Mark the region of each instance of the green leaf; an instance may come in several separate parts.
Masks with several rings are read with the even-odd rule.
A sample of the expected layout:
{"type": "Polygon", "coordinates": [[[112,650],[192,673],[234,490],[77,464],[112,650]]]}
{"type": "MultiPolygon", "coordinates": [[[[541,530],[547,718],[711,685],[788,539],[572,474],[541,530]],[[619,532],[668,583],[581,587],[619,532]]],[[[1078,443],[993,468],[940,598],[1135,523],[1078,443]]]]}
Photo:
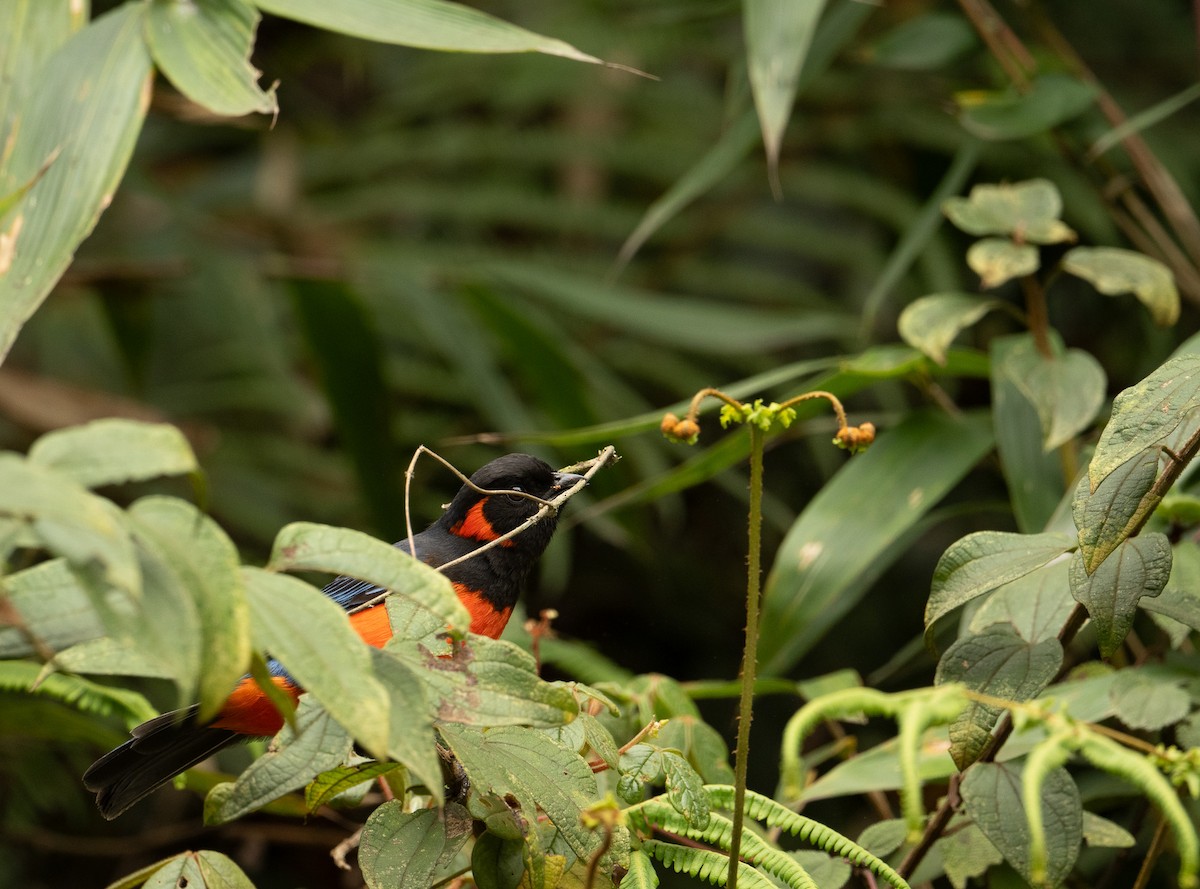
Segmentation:
{"type": "MultiPolygon", "coordinates": [[[[904,784],[898,741],[892,738],[838,764],[804,789],[800,800],[806,802],[865,793],[878,790],[884,791],[897,790],[904,784]]],[[[917,763],[917,775],[922,784],[943,781],[958,770],[949,754],[949,741],[946,726],[939,726],[924,733],[918,750],[917,763]]]]}
{"type": "Polygon", "coordinates": [[[470,615],[454,593],[450,582],[439,572],[391,545],[357,531],[310,523],[298,522],[285,526],[276,537],[268,569],[272,571],[317,571],[347,575],[370,582],[411,599],[436,614],[452,626],[465,630],[470,625],[470,615]]]}
{"type": "Polygon", "coordinates": [[[777,169],[782,139],[793,104],[802,67],[825,4],[824,0],[743,0],[742,6],[750,81],[773,181],[777,181],[777,169]]]}
{"type": "Polygon", "coordinates": [[[196,458],[187,440],[176,426],[115,418],[109,418],[50,432],[38,439],[29,449],[28,461],[56,470],[89,488],[199,471],[196,458]]]}
{"type": "Polygon", "coordinates": [[[0,195],[32,180],[51,158],[53,163],[6,218],[4,234],[15,241],[13,252],[0,258],[0,361],[4,359],[19,331],[63,273],[80,242],[90,233],[102,211],[107,207],[128,162],[148,105],[152,65],[142,37],[144,6],[125,4],[98,18],[63,44],[38,70],[37,79],[19,107],[9,108],[13,136],[0,182],[0,195]]]}
{"type": "Polygon", "coordinates": [[[1167,584],[1160,596],[1150,599],[1142,599],[1139,605],[1157,619],[1166,618],[1184,628],[1200,630],[1200,545],[1193,541],[1185,539],[1176,543],[1173,547],[1171,574],[1167,584]]]}
{"type": "Polygon", "coordinates": [[[1107,475],[1145,449],[1160,444],[1178,428],[1200,404],[1200,354],[1185,354],[1167,360],[1138,384],[1123,391],[1114,400],[1111,418],[1102,433],[1088,469],[1090,485],[1093,492],[1107,475]]]}
{"type": "Polygon", "coordinates": [[[124,880],[110,885],[109,889],[129,889],[140,884],[145,889],[179,889],[184,886],[193,889],[254,889],[253,884],[240,868],[228,857],[220,853],[208,850],[203,850],[196,852],[186,852],[132,875],[124,880]],[[135,876],[142,877],[132,882],[135,876]]]}
{"type": "MultiPolygon", "coordinates": [[[[1030,834],[1022,800],[1020,770],[1012,764],[976,763],[964,776],[960,789],[966,812],[1007,860],[1027,881],[1031,881],[1030,860],[1030,834]]],[[[1040,803],[1047,834],[1047,886],[1054,887],[1062,884],[1072,871],[1077,857],[1082,836],[1082,809],[1078,790],[1069,773],[1061,767],[1050,771],[1042,788],[1040,803]]]]}
{"type": "Polygon", "coordinates": [[[86,6],[62,2],[47,2],[43,0],[14,0],[0,5],[0,136],[7,136],[8,127],[29,93],[36,86],[38,69],[75,32],[87,23],[88,11],[86,6]]]}
{"type": "Polygon", "coordinates": [[[808,874],[814,884],[823,889],[840,889],[849,881],[853,871],[849,862],[845,859],[833,857],[819,850],[800,850],[788,853],[808,874]]]}
{"type": "Polygon", "coordinates": [[[349,735],[312,696],[301,696],[295,719],[296,731],[284,726],[271,750],[252,763],[234,783],[217,785],[206,799],[204,818],[206,824],[221,824],[240,817],[285,794],[303,787],[318,775],[341,765],[350,754],[353,745],[349,735]]]}
{"type": "MultiPolygon", "coordinates": [[[[1057,638],[1048,638],[1034,644],[1021,638],[1011,624],[997,623],[976,634],[958,640],[947,649],[939,662],[936,679],[937,685],[960,681],[970,690],[1013,701],[1026,701],[1040,694],[1056,676],[1063,663],[1062,647],[1057,638]]],[[[951,755],[960,770],[975,762],[988,745],[994,725],[1002,711],[999,707],[972,701],[950,727],[951,755]]]]}
{"type": "Polygon", "coordinates": [[[871,63],[905,71],[932,70],[945,66],[975,45],[975,32],[962,16],[949,13],[931,12],[906,20],[890,30],[869,48],[867,58],[871,63]]]}
{"type": "Polygon", "coordinates": [[[1072,595],[1088,612],[1096,632],[1102,657],[1111,657],[1122,644],[1132,625],[1139,599],[1145,596],[1153,597],[1159,595],[1169,579],[1172,556],[1171,546],[1165,535],[1155,532],[1125,540],[1090,576],[1086,572],[1081,554],[1077,553],[1071,564],[1070,577],[1072,595]]]}
{"type": "Polygon", "coordinates": [[[600,63],[599,59],[584,53],[563,41],[536,34],[469,7],[441,0],[340,0],[336,4],[318,0],[254,0],[256,6],[270,13],[364,39],[442,51],[497,53],[538,52],[584,62],[600,63]]]}
{"type": "Polygon", "coordinates": [[[435,717],[444,722],[481,726],[524,725],[552,728],[570,721],[578,714],[578,704],[569,688],[542,681],[537,675],[535,662],[530,655],[511,643],[474,635],[457,645],[450,656],[437,656],[421,645],[391,641],[384,649],[386,653],[400,658],[415,670],[435,704],[435,717]]]}
{"type": "Polygon", "coordinates": [[[1007,305],[1000,301],[962,293],[939,293],[921,297],[905,307],[898,320],[898,331],[902,339],[941,365],[945,365],[947,350],[957,335],[977,322],[990,311],[1007,305]]]}
{"type": "Polygon", "coordinates": [[[1106,392],[1106,377],[1098,361],[1088,353],[1077,349],[1064,349],[1056,334],[1049,338],[1053,357],[1043,356],[1031,336],[1017,342],[1005,354],[1005,365],[1002,370],[1037,410],[1042,432],[1042,446],[1045,451],[1050,451],[1071,440],[1090,425],[1104,403],[1106,392]]]}
{"type": "Polygon", "coordinates": [[[1132,848],[1136,842],[1135,838],[1124,828],[1112,821],[1089,811],[1084,810],[1082,823],[1083,837],[1088,846],[1095,848],[1132,848]]]}
{"type": "Polygon", "coordinates": [[[70,569],[65,559],[54,559],[6,576],[0,582],[0,608],[5,608],[0,634],[0,657],[24,657],[34,654],[39,646],[46,650],[58,652],[80,642],[102,636],[106,630],[78,576],[70,569]]]}
{"type": "Polygon", "coordinates": [[[325,772],[316,777],[305,789],[305,805],[309,812],[314,812],[323,805],[329,804],[337,796],[364,783],[373,781],[378,778],[402,767],[400,763],[372,761],[355,766],[342,766],[325,772]]]}
{"type": "Polygon", "coordinates": [[[664,750],[661,759],[668,799],[673,807],[684,816],[688,823],[699,829],[705,828],[709,821],[709,802],[704,790],[704,781],[688,761],[680,755],[670,750],[664,750]]]}
{"type": "Polygon", "coordinates": [[[1147,669],[1125,669],[1118,672],[1113,682],[1110,693],[1118,718],[1130,728],[1155,731],[1178,722],[1188,715],[1190,707],[1189,693],[1179,686],[1183,679],[1178,676],[1162,675],[1147,669]]]}
{"type": "Polygon", "coordinates": [[[1028,244],[1019,244],[1007,239],[988,237],[980,240],[971,245],[966,254],[967,265],[981,278],[980,285],[986,289],[995,288],[1014,278],[1032,274],[1040,268],[1040,257],[1036,247],[1028,244]]]}
{"type": "Polygon", "coordinates": [[[468,838],[470,821],[458,806],[407,813],[403,800],[391,800],[376,808],[364,826],[358,852],[358,859],[366,885],[372,889],[392,889],[396,887],[415,887],[432,885],[432,877],[445,860],[452,857],[468,838]]]}
{"type": "Polygon", "coordinates": [[[1062,259],[1062,269],[1089,282],[1102,294],[1114,296],[1131,292],[1147,307],[1155,323],[1161,326],[1171,326],[1179,319],[1180,299],[1170,269],[1157,260],[1133,251],[1117,248],[1080,248],[1071,249],[1062,259]]]}
{"type": "Polygon", "coordinates": [[[631,852],[627,871],[617,889],[656,889],[659,885],[659,880],[651,859],[646,853],[639,849],[631,852]]]}
{"type": "Polygon", "coordinates": [[[1052,533],[1025,535],[1002,532],[984,531],[967,535],[950,546],[943,554],[935,568],[931,593],[926,606],[925,619],[926,639],[936,621],[956,608],[1002,585],[1021,578],[1073,549],[1074,541],[1064,535],[1052,533]]]}
{"type": "Polygon", "coordinates": [[[1080,551],[1083,557],[1085,568],[1090,575],[1122,543],[1139,524],[1146,511],[1154,506],[1146,497],[1157,477],[1160,454],[1158,449],[1148,448],[1111,472],[1092,493],[1087,478],[1081,478],[1076,488],[1072,506],[1073,517],[1079,532],[1080,551]]]}
{"type": "Polygon", "coordinates": [[[715,729],[696,716],[685,714],[671,716],[667,724],[660,729],[656,742],[663,747],[671,747],[681,750],[707,784],[730,784],[734,782],[733,771],[729,764],[729,750],[721,734],[715,729]]]}
{"type": "Polygon", "coordinates": [[[558,745],[544,734],[521,727],[501,727],[485,731],[464,726],[446,724],[440,727],[441,735],[470,778],[473,789],[503,797],[510,795],[516,800],[526,821],[533,823],[538,809],[542,810],[577,857],[587,859],[599,845],[600,837],[580,825],[581,810],[593,802],[597,793],[595,777],[586,763],[579,755],[558,745]]]}
{"type": "Polygon", "coordinates": [[[219,712],[231,689],[248,668],[250,656],[250,616],[243,589],[236,548],[217,524],[184,500],[166,497],[147,497],[136,502],[128,511],[141,544],[151,548],[161,562],[177,575],[183,588],[195,604],[201,633],[199,683],[200,721],[207,721],[219,712]]]}
{"type": "Polygon", "coordinates": [[[471,854],[471,876],[478,889],[516,889],[520,882],[525,869],[523,852],[525,845],[523,840],[505,839],[490,831],[486,831],[476,839],[471,854]]]}
{"type": "Polygon", "coordinates": [[[385,688],[390,699],[389,714],[388,756],[408,767],[409,772],[423,783],[429,793],[440,805],[442,801],[444,780],[440,760],[436,751],[436,739],[433,731],[432,708],[421,673],[387,652],[370,649],[373,671],[385,688]]]}
{"type": "MultiPolygon", "coordinates": [[[[194,853],[202,878],[200,885],[212,889],[254,889],[254,885],[234,861],[221,853],[209,850],[202,850],[194,853]]],[[[174,883],[170,889],[180,889],[181,883],[174,883]]],[[[190,889],[196,889],[195,884],[187,884],[190,889]]]]}
{"type": "Polygon", "coordinates": [[[1069,560],[1061,560],[1039,568],[1020,578],[995,589],[972,615],[969,627],[971,632],[978,633],[994,623],[1007,623],[1012,625],[1023,639],[1032,644],[1055,638],[1076,604],[1070,595],[1068,576],[1069,560]]]}
{"type": "Polygon", "coordinates": [[[953,197],[943,203],[943,212],[956,227],[974,236],[1005,235],[1022,244],[1051,244],[1075,240],[1075,233],[1061,221],[1062,203],[1058,188],[1046,179],[1034,179],[1018,183],[994,185],[984,184],[974,186],[967,198],[953,197]]]}
{"type": "Polygon", "coordinates": [[[177,0],[153,0],[147,10],[146,39],[155,62],[175,87],[192,101],[219,115],[239,116],[255,112],[273,114],[278,111],[273,88],[265,92],[258,87],[259,72],[249,62],[260,15],[246,0],[200,0],[184,3],[177,0]]]}
{"type": "Polygon", "coordinates": [[[583,729],[585,739],[590,750],[612,769],[618,769],[620,755],[618,747],[610,731],[595,717],[587,713],[580,713],[573,725],[577,723],[583,729]]]}
{"type": "Polygon", "coordinates": [[[264,650],[280,661],[300,686],[309,691],[375,758],[386,758],[389,734],[389,700],[387,692],[372,671],[370,649],[353,630],[345,611],[315,588],[299,580],[252,567],[241,569],[251,616],[252,637],[257,650],[264,650]]]}
{"type": "Polygon", "coordinates": [[[764,675],[784,673],[855,606],[889,562],[887,554],[904,547],[922,517],[952,488],[992,446],[988,417],[974,413],[958,418],[918,411],[882,434],[869,451],[852,459],[813,498],[785,536],[766,582],[759,652],[764,675]],[[856,545],[849,549],[843,544],[852,538],[856,545]]]}
{"type": "Polygon", "coordinates": [[[1096,87],[1063,74],[1047,74],[1036,78],[1028,92],[1019,95],[1009,92],[986,95],[981,102],[973,96],[960,115],[960,120],[967,131],[980,138],[991,140],[1022,139],[1046,132],[1077,117],[1093,105],[1096,93],[1096,87]]]}

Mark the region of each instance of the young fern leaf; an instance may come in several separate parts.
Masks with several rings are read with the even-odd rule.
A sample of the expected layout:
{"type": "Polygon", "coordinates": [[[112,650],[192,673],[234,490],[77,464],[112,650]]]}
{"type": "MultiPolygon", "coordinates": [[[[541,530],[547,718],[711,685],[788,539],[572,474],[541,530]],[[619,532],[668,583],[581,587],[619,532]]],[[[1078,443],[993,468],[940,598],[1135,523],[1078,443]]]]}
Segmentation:
{"type": "MultiPolygon", "coordinates": [[[[756,792],[746,790],[745,811],[750,818],[794,835],[829,853],[846,859],[856,866],[870,871],[896,889],[911,889],[905,879],[886,863],[853,841],[828,827],[794,812],[777,802],[756,792]]],[[[706,785],[705,789],[714,806],[729,809],[734,801],[734,788],[728,785],[706,785]]]]}
{"type": "MultiPolygon", "coordinates": [[[[683,873],[717,886],[727,886],[729,858],[725,855],[714,851],[681,846],[652,839],[643,841],[642,849],[663,864],[678,873],[683,873]]],[[[777,889],[777,885],[747,864],[738,863],[738,885],[744,889],[777,889]]]]}

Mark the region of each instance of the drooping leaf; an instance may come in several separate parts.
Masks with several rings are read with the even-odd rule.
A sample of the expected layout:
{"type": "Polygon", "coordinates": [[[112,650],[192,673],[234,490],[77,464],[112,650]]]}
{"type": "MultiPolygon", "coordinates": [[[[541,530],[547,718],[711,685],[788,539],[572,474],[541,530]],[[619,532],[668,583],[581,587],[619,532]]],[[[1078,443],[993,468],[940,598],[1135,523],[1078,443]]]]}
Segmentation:
{"type": "Polygon", "coordinates": [[[1067,75],[1052,73],[1036,77],[1028,93],[1018,94],[1009,92],[987,95],[980,100],[972,95],[960,114],[960,121],[969,132],[978,137],[991,140],[1022,139],[1046,132],[1079,116],[1093,104],[1097,88],[1067,75]]]}
{"type": "Polygon", "coordinates": [[[176,88],[191,100],[217,114],[239,116],[255,112],[272,114],[278,111],[273,89],[264,92],[257,84],[260,73],[249,62],[260,15],[246,0],[200,0],[183,4],[175,0],[152,0],[147,11],[146,40],[157,65],[176,88]]]}
{"type": "Polygon", "coordinates": [[[1044,178],[1009,184],[982,184],[974,186],[967,198],[953,197],[944,202],[942,210],[956,227],[975,236],[1004,235],[1019,243],[1050,244],[1073,240],[1075,233],[1061,221],[1062,201],[1057,186],[1044,178]]]}
{"type": "Polygon", "coordinates": [[[560,40],[539,35],[467,6],[443,0],[341,0],[333,4],[317,0],[254,0],[256,6],[270,13],[361,38],[434,50],[491,53],[539,52],[583,62],[600,63],[597,59],[560,40]]]}
{"type": "Polygon", "coordinates": [[[1106,658],[1111,656],[1122,644],[1132,625],[1139,599],[1159,595],[1169,579],[1172,555],[1171,546],[1165,535],[1154,531],[1126,540],[1089,576],[1085,570],[1081,554],[1077,553],[1071,562],[1070,576],[1072,596],[1087,609],[1097,634],[1101,655],[1106,658]]]}
{"type": "Polygon", "coordinates": [[[1180,311],[1180,299],[1170,269],[1157,260],[1137,252],[1118,248],[1088,248],[1079,247],[1071,250],[1062,259],[1063,270],[1089,281],[1100,293],[1111,296],[1133,293],[1148,309],[1154,322],[1161,326],[1172,326],[1178,319],[1180,311]]]}
{"type": "Polygon", "coordinates": [[[443,809],[425,809],[410,813],[404,811],[405,803],[401,800],[391,800],[376,808],[364,826],[357,858],[368,887],[375,889],[409,886],[414,887],[432,885],[432,876],[445,860],[453,856],[469,836],[470,819],[455,818],[455,812],[461,812],[461,806],[443,809]]]}
{"type": "Polygon", "coordinates": [[[1200,406],[1200,354],[1183,354],[1167,360],[1138,384],[1121,392],[1114,401],[1111,417],[1102,433],[1088,469],[1090,485],[1093,492],[1107,475],[1145,449],[1161,443],[1189,418],[1190,413],[1200,406]]]}
{"type": "Polygon", "coordinates": [[[310,696],[302,696],[295,717],[296,731],[285,726],[271,750],[252,763],[233,784],[218,785],[206,798],[204,818],[206,824],[219,824],[238,818],[285,794],[303,787],[318,775],[341,765],[349,755],[352,747],[350,735],[310,696]]]}
{"type": "Polygon", "coordinates": [[[1042,354],[1031,335],[1019,341],[1006,351],[1004,372],[1037,410],[1042,430],[1043,450],[1050,451],[1071,440],[1090,425],[1103,404],[1106,391],[1106,376],[1098,361],[1088,353],[1078,349],[1064,349],[1056,334],[1048,338],[1051,355],[1042,354]]]}
{"type": "Polygon", "coordinates": [[[199,468],[190,444],[177,427],[167,424],[155,424],[119,418],[108,418],[47,433],[33,443],[28,453],[29,461],[61,472],[89,488],[194,472],[199,468]]]}
{"type": "Polygon", "coordinates": [[[1068,536],[1052,533],[1030,535],[985,531],[967,535],[954,543],[943,554],[935,568],[931,593],[926,606],[925,619],[926,637],[937,620],[954,609],[979,596],[1026,575],[1074,549],[1075,543],[1068,536]]]}
{"type": "MultiPolygon", "coordinates": [[[[1022,800],[1021,773],[1014,764],[976,763],[965,775],[960,788],[966,812],[1007,860],[1027,881],[1031,881],[1030,858],[1030,834],[1022,800]]],[[[1049,773],[1042,789],[1040,803],[1047,836],[1047,887],[1060,886],[1074,868],[1082,836],[1082,809],[1078,789],[1069,773],[1064,768],[1056,768],[1049,773]]]]}
{"type": "Polygon", "coordinates": [[[785,537],[766,582],[760,648],[763,674],[785,672],[845,614],[852,610],[887,563],[886,553],[900,546],[919,521],[962,476],[987,452],[992,443],[987,417],[980,415],[954,417],[916,412],[893,429],[885,430],[871,449],[846,465],[810,502],[785,537]],[[852,538],[856,545],[848,551],[842,544],[852,538]]]}
{"type": "Polygon", "coordinates": [[[905,307],[898,320],[898,331],[902,339],[940,364],[945,364],[947,350],[957,335],[977,322],[989,312],[1006,305],[999,300],[985,299],[973,295],[960,293],[939,293],[921,297],[905,307]]]}
{"type": "Polygon", "coordinates": [[[46,62],[20,106],[8,109],[14,124],[15,137],[5,163],[7,175],[0,183],[0,194],[31,180],[49,163],[47,170],[6,218],[5,236],[12,238],[11,262],[0,263],[0,361],[7,354],[22,326],[44,300],[109,202],[124,172],[146,112],[152,67],[142,36],[144,8],[141,4],[124,4],[89,24],[60,46],[46,62]]]}
{"type": "Polygon", "coordinates": [[[1035,273],[1041,265],[1037,247],[1027,244],[1019,244],[1004,238],[987,237],[975,242],[967,251],[966,260],[968,265],[980,278],[980,285],[986,289],[995,288],[1015,278],[1035,273]]]}
{"type": "Polygon", "coordinates": [[[308,691],[377,758],[386,758],[389,734],[389,697],[373,671],[369,648],[353,630],[345,612],[317,589],[297,579],[248,566],[241,568],[251,619],[251,633],[255,647],[279,660],[300,686],[308,691]]]}
{"type": "Polygon", "coordinates": [[[1086,570],[1091,573],[1125,540],[1140,521],[1146,510],[1154,506],[1146,497],[1157,476],[1160,452],[1154,448],[1148,448],[1114,470],[1092,491],[1087,479],[1081,478],[1075,492],[1072,508],[1075,523],[1079,531],[1080,548],[1086,570]]]}
{"type": "MultiPolygon", "coordinates": [[[[960,639],[948,648],[939,662],[936,683],[963,682],[968,689],[1006,700],[1026,701],[1040,694],[1049,684],[1061,668],[1063,657],[1062,646],[1054,636],[1032,644],[1021,638],[1011,624],[997,622],[980,632],[960,639]]],[[[1001,708],[972,700],[950,727],[951,755],[961,771],[978,758],[986,748],[1001,708]]]]}
{"type": "Polygon", "coordinates": [[[1125,669],[1119,671],[1113,682],[1110,692],[1118,718],[1130,728],[1154,731],[1179,722],[1187,715],[1190,708],[1190,699],[1186,690],[1180,686],[1184,679],[1179,676],[1164,675],[1151,669],[1125,669]]]}

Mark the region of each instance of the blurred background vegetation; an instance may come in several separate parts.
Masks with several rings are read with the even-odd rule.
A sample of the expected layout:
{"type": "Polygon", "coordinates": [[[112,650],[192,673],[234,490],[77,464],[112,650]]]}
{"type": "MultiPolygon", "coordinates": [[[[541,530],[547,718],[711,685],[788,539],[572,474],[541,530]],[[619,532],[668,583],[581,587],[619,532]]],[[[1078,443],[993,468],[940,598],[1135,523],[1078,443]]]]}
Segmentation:
{"type": "MultiPolygon", "coordinates": [[[[560,635],[586,642],[622,667],[689,680],[735,676],[743,623],[745,441],[707,419],[699,449],[672,447],[657,434],[657,415],[701,387],[764,377],[750,393],[781,399],[819,380],[840,383],[854,421],[870,418],[885,432],[915,407],[950,402],[966,408],[988,404],[987,366],[971,351],[1014,325],[997,314],[967,335],[951,373],[836,374],[845,359],[897,341],[896,316],[924,293],[979,289],[962,256],[971,239],[940,223],[939,198],[981,182],[1048,177],[1064,193],[1065,219],[1087,243],[1138,247],[1121,189],[1140,191],[1140,171],[1120,148],[1087,154],[1112,125],[1093,103],[1053,130],[989,132],[966,113],[973,91],[1008,89],[1011,79],[957,4],[924,0],[830,3],[809,58],[778,166],[782,200],[773,197],[747,81],[740,6],[730,0],[486,2],[476,6],[658,79],[546,57],[437,54],[369,43],[266,16],[253,57],[266,85],[278,79],[279,118],[215,119],[159,79],[132,164],[113,202],[54,293],[23,331],[0,373],[0,447],[21,450],[44,431],[108,415],[168,419],[184,428],[205,466],[210,510],[254,562],[285,522],[304,520],[354,526],[391,540],[403,535],[403,472],[416,445],[429,445],[468,471],[504,450],[529,450],[566,465],[612,442],[626,459],[597,478],[583,507],[577,499],[526,607],[558,609],[560,635]]],[[[100,825],[78,777],[100,748],[124,734],[73,712],[5,694],[0,719],[6,847],[0,883],[28,886],[97,885],[195,840],[199,822],[176,794],[112,826],[100,825]]],[[[946,544],[972,529],[1015,527],[997,463],[985,459],[874,573],[864,600],[785,672],[796,678],[852,667],[886,688],[930,680],[933,663],[918,652],[929,573],[946,544]]],[[[1074,52],[1129,115],[1184,92],[1197,81],[1196,22],[1185,0],[1040,3],[999,6],[1043,70],[1075,73],[1074,52]]],[[[1066,341],[1099,357],[1113,393],[1143,377],[1195,326],[1199,294],[1184,232],[1175,272],[1186,307],[1176,329],[1156,329],[1133,300],[1108,300],[1077,281],[1059,283],[1051,319],[1066,341]]],[[[235,823],[202,842],[233,850],[260,886],[341,885],[325,851],[345,832],[264,819],[235,823]]],[[[828,445],[834,421],[812,416],[770,443],[766,526],[772,547],[846,458],[828,445]]],[[[1193,206],[1200,178],[1196,139],[1200,110],[1180,106],[1141,134],[1193,206]]],[[[755,727],[763,755],[751,783],[771,787],[778,726],[796,702],[764,697],[755,727]]],[[[456,485],[430,462],[420,464],[414,488],[416,521],[430,521],[456,485]]],[[[730,702],[714,701],[705,712],[716,727],[732,730],[730,702]]],[[[1148,195],[1145,211],[1171,229],[1171,217],[1148,195]]]]}

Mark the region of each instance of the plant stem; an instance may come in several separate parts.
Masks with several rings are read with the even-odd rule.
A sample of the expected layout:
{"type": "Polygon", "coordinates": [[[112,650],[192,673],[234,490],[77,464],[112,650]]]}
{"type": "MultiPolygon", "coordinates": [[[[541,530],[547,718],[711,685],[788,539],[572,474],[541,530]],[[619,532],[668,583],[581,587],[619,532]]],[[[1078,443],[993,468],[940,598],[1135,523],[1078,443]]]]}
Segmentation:
{"type": "Polygon", "coordinates": [[[750,463],[748,533],[746,627],[741,682],[735,762],[735,793],[729,867],[727,882],[728,889],[736,889],[737,882],[747,775],[749,738],[756,670],[761,576],[761,543],[764,431],[750,424],[750,463]]]}

